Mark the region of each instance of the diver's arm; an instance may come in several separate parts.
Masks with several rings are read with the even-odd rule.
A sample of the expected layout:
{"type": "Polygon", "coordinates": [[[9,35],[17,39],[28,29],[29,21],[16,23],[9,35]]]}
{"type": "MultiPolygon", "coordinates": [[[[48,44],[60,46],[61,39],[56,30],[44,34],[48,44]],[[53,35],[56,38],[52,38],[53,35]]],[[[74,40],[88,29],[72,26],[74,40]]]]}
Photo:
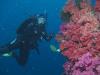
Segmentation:
{"type": "Polygon", "coordinates": [[[47,34],[47,32],[42,32],[42,36],[46,41],[50,41],[52,38],[53,37],[52,34],[50,35],[47,34]]]}

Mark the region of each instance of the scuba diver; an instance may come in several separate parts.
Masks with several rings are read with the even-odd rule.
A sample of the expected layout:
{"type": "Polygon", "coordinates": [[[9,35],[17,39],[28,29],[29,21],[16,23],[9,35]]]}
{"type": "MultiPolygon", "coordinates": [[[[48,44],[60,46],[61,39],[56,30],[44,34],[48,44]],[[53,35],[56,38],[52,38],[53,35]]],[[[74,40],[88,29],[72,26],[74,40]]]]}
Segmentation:
{"type": "Polygon", "coordinates": [[[17,61],[20,65],[24,66],[27,62],[29,54],[31,49],[34,50],[39,54],[40,54],[38,47],[38,43],[39,41],[45,39],[43,40],[50,41],[52,39],[52,35],[53,34],[49,35],[48,34],[46,31],[45,26],[47,23],[47,15],[45,14],[37,14],[39,15],[35,15],[28,19],[24,21],[16,31],[16,38],[12,41],[9,43],[5,45],[0,48],[0,53],[1,55],[5,53],[10,53],[12,57],[13,55],[14,59],[15,57],[17,61]],[[17,50],[19,50],[19,53],[14,52],[17,50]]]}

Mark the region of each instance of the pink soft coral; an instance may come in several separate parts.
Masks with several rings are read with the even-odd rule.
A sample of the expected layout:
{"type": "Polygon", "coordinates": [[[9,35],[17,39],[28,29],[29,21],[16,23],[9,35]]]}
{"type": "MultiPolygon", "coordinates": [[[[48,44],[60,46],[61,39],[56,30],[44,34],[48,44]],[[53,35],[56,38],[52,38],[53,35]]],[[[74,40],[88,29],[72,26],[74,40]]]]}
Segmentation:
{"type": "Polygon", "coordinates": [[[90,54],[92,53],[89,53],[89,52],[85,54],[81,57],[77,59],[79,60],[72,62],[68,62],[65,64],[64,65],[65,71],[67,75],[69,73],[71,75],[99,75],[100,73],[100,69],[99,71],[100,65],[100,58],[96,57],[94,57],[90,54]]]}

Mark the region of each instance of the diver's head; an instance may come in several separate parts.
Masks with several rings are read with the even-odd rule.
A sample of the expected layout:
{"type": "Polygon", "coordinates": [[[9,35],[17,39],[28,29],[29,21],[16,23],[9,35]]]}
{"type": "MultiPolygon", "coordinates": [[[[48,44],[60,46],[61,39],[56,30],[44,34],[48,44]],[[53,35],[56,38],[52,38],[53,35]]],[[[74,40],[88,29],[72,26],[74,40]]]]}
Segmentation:
{"type": "Polygon", "coordinates": [[[42,24],[43,25],[47,23],[47,16],[44,12],[44,14],[37,14],[36,18],[37,16],[37,24],[41,25],[42,24]]]}

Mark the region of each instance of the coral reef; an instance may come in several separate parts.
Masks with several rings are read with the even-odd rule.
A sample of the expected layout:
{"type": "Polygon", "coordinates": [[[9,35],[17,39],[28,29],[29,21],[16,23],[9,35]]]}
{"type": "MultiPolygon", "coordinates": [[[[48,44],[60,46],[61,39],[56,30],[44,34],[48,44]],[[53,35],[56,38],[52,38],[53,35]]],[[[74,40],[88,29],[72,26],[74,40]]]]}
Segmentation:
{"type": "MultiPolygon", "coordinates": [[[[97,9],[100,5],[99,6],[97,2],[97,6],[95,6],[95,8],[92,7],[89,2],[91,0],[69,0],[67,4],[65,4],[62,15],[60,15],[64,17],[61,18],[65,18],[62,20],[64,20],[60,28],[60,32],[57,34],[56,39],[60,44],[60,48],[61,52],[65,57],[69,58],[69,61],[65,61],[67,62],[64,64],[65,73],[63,74],[68,75],[100,75],[100,13],[97,9]],[[67,16],[64,16],[65,14],[67,16]]],[[[99,2],[100,4],[100,1],[99,2]]]]}

